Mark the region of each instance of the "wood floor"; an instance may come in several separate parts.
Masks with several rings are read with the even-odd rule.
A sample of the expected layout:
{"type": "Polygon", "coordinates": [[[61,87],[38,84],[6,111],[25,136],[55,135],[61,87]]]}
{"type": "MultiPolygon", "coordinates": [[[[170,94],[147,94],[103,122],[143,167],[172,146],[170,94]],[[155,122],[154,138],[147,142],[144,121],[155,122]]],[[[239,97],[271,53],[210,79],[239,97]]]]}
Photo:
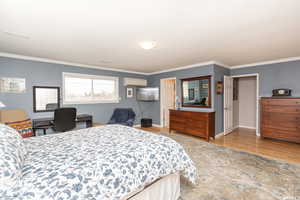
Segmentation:
{"type": "MultiPolygon", "coordinates": [[[[222,136],[218,137],[214,140],[211,140],[211,143],[248,152],[270,157],[300,164],[300,144],[286,142],[282,141],[267,139],[262,139],[256,136],[255,131],[250,129],[239,128],[226,136],[222,136]]],[[[150,128],[143,128],[143,130],[154,132],[163,132],[168,133],[168,128],[163,128],[152,127],[150,128]]],[[[199,138],[194,137],[198,140],[199,138]]]]}

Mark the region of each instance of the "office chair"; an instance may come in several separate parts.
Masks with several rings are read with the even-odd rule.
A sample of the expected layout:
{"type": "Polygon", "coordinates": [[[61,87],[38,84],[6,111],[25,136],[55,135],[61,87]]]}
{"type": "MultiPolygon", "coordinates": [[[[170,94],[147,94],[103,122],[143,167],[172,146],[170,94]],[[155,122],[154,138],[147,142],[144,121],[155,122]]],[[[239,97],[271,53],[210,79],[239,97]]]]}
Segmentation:
{"type": "Polygon", "coordinates": [[[59,108],[54,111],[54,115],[53,128],[55,132],[63,132],[71,130],[75,128],[76,126],[76,108],[59,108]]]}
{"type": "Polygon", "coordinates": [[[50,103],[46,104],[46,110],[54,110],[58,108],[58,103],[50,103]]]}

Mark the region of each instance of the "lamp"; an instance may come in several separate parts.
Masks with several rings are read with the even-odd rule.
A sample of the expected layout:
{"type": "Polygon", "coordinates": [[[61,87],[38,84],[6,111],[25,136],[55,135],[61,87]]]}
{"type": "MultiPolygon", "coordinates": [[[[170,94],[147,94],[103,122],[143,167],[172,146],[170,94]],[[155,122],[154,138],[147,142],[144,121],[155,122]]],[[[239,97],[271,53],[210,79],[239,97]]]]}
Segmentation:
{"type": "Polygon", "coordinates": [[[2,108],[6,107],[5,104],[3,104],[0,100],[0,108],[2,108]]]}

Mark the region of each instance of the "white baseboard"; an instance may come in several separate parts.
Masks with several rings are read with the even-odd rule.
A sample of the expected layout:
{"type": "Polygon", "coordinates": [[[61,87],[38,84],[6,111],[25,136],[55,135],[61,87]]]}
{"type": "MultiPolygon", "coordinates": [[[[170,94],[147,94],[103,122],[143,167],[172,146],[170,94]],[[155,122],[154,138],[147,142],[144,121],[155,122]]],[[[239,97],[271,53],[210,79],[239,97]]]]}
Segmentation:
{"type": "Polygon", "coordinates": [[[237,127],[241,128],[252,129],[256,129],[256,127],[244,126],[240,125],[237,127]]]}
{"type": "Polygon", "coordinates": [[[152,124],[152,126],[161,128],[162,126],[159,124],[152,124]]]}
{"type": "Polygon", "coordinates": [[[216,138],[223,136],[224,136],[224,132],[219,132],[221,133],[218,133],[215,135],[215,139],[216,138]]]}

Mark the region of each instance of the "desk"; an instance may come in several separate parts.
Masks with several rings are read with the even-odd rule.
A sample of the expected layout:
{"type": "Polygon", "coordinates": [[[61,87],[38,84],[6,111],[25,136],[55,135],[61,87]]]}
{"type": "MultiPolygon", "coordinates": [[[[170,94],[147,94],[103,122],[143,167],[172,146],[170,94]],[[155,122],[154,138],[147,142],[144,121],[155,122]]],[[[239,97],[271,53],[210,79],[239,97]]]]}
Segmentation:
{"type": "MultiPolygon", "coordinates": [[[[35,137],[36,135],[36,130],[41,129],[43,130],[45,136],[46,132],[46,130],[53,127],[53,125],[52,123],[54,119],[53,116],[51,119],[51,117],[49,118],[41,118],[33,119],[32,121],[33,133],[35,137]]],[[[84,114],[79,114],[81,115],[77,115],[76,120],[77,123],[84,122],[86,123],[86,128],[92,127],[93,125],[93,119],[92,115],[84,114]]]]}

